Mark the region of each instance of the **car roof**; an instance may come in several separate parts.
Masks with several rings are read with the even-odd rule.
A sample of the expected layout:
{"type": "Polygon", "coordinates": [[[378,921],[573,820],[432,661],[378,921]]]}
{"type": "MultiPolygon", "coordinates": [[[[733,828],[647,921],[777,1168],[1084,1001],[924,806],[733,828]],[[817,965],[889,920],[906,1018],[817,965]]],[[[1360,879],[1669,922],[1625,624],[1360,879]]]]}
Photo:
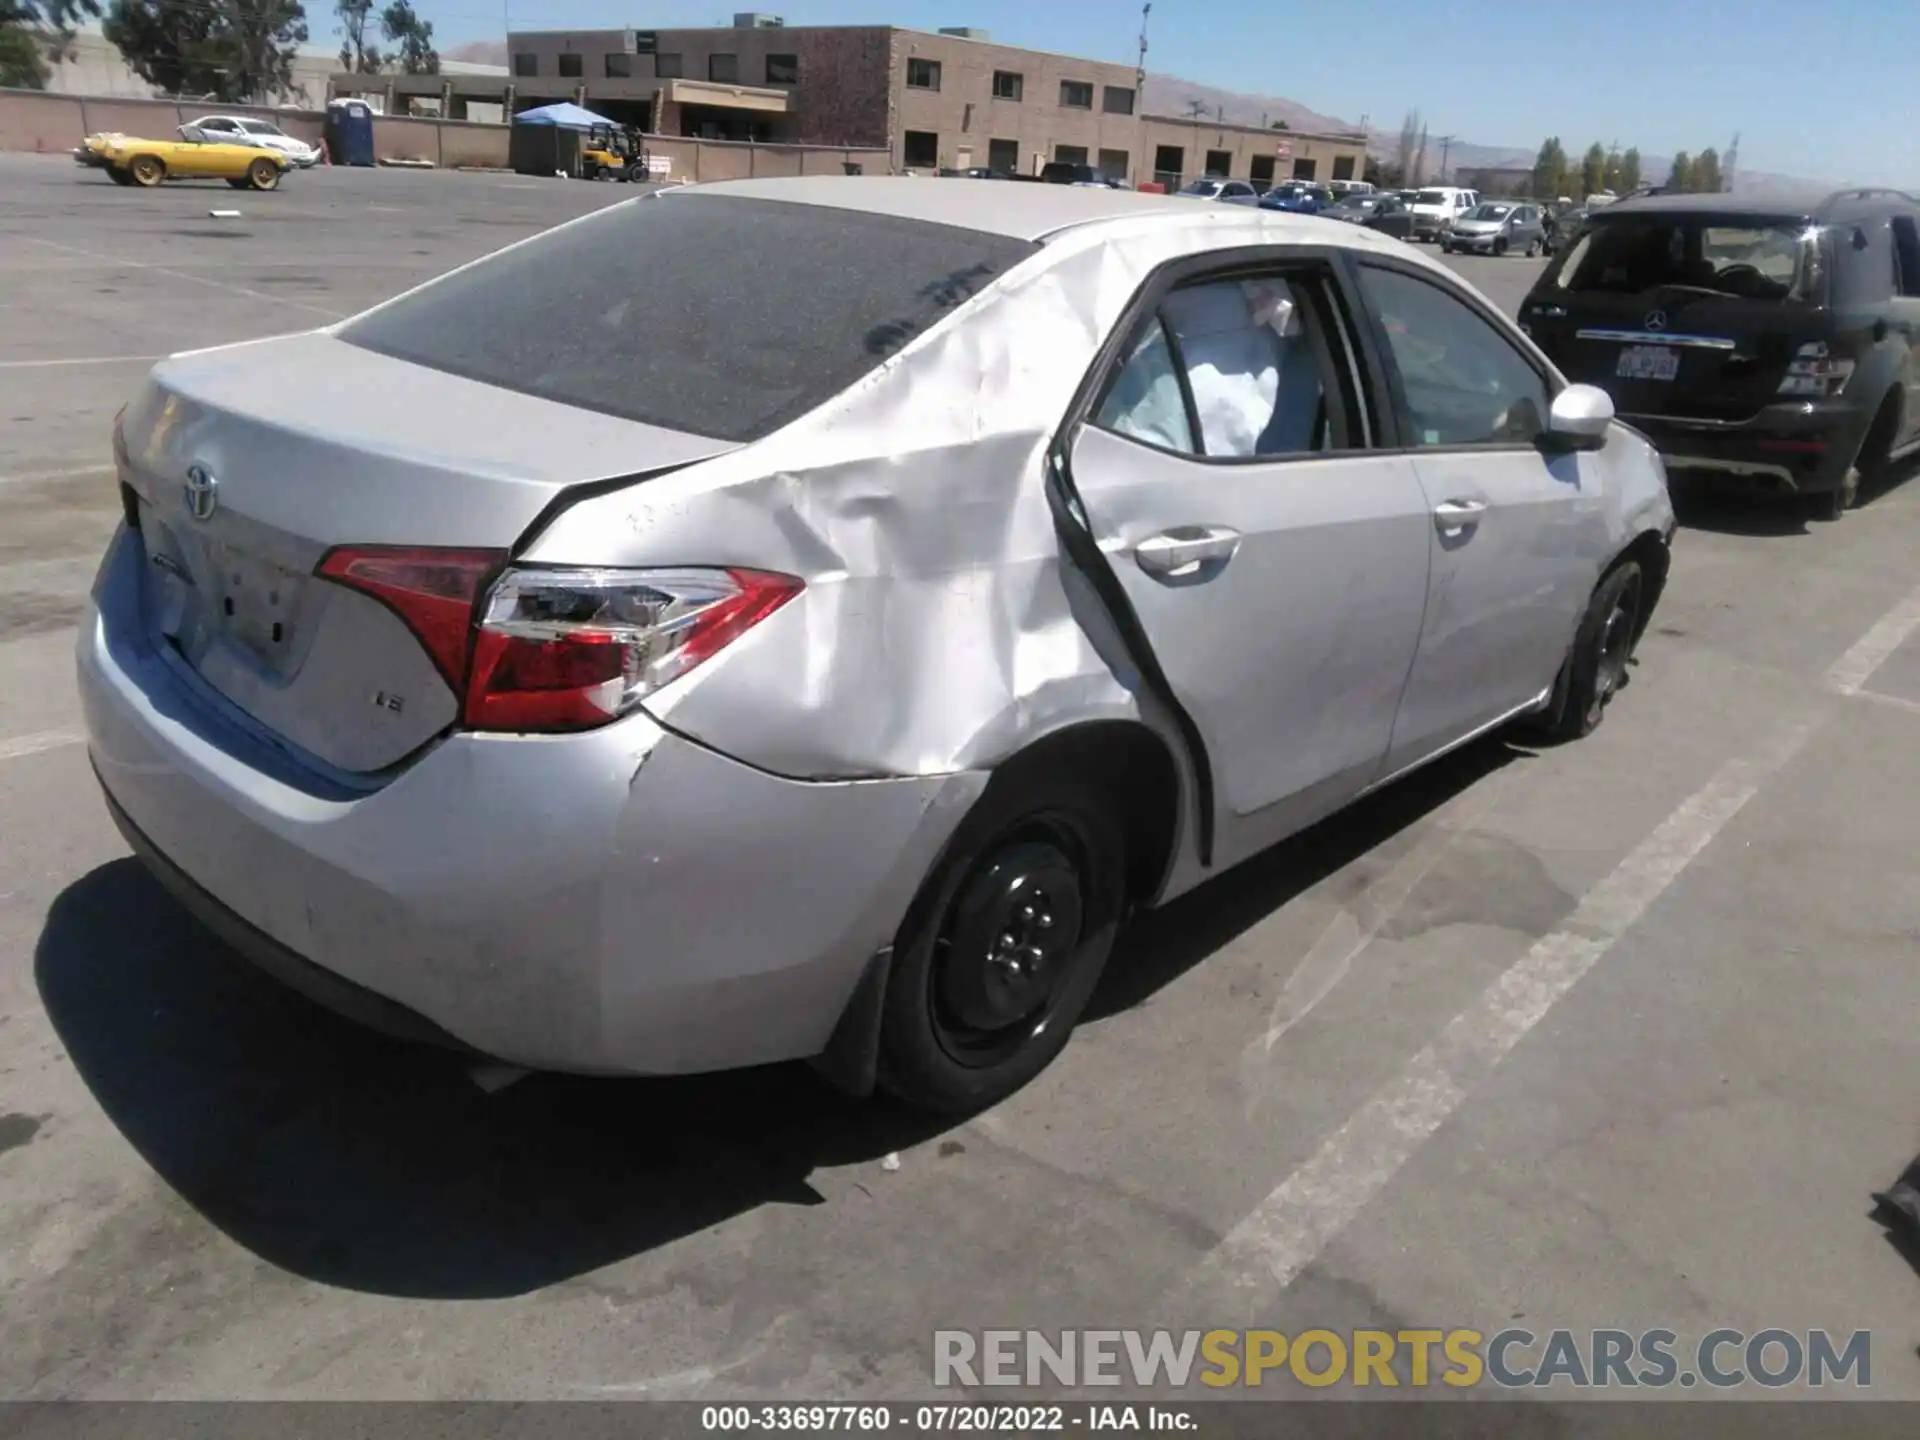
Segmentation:
{"type": "Polygon", "coordinates": [[[1158,223],[1189,228],[1197,223],[1222,236],[1246,229],[1244,244],[1341,244],[1345,246],[1381,246],[1403,255],[1406,247],[1376,234],[1332,221],[1249,205],[1198,205],[1174,196],[1056,184],[1008,184],[1007,180],[925,179],[808,175],[761,180],[730,180],[685,187],[683,192],[849,209],[1039,242],[1062,230],[1158,223]]]}
{"type": "Polygon", "coordinates": [[[789,177],[704,184],[673,192],[818,205],[958,227],[1037,243],[1067,229],[1082,234],[1109,226],[1130,231],[1143,224],[1183,227],[1205,235],[1195,252],[1230,246],[1291,243],[1377,249],[1439,269],[1438,264],[1380,233],[1313,216],[1252,206],[1202,205],[1176,197],[1120,190],[986,180],[837,176],[833,177],[789,177]]]}
{"type": "Polygon", "coordinates": [[[1732,192],[1682,192],[1640,196],[1616,201],[1596,209],[1595,214],[1704,214],[1810,218],[1841,210],[1851,213],[1863,209],[1916,209],[1920,201],[1904,191],[1856,187],[1834,191],[1815,188],[1760,194],[1732,192]]]}
{"type": "Polygon", "coordinates": [[[1160,212],[1172,217],[1192,218],[1194,205],[1172,197],[1118,189],[955,177],[940,178],[813,176],[718,182],[686,188],[704,195],[780,201],[855,210],[958,227],[1025,240],[1038,240],[1064,228],[1105,220],[1131,219],[1160,212]]]}

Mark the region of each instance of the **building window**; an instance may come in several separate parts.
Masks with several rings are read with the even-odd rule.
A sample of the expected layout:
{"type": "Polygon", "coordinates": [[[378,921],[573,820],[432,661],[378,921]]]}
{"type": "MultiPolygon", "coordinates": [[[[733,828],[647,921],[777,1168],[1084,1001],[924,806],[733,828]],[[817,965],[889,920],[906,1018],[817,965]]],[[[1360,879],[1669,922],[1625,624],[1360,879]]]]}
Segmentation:
{"type": "Polygon", "coordinates": [[[1299,180],[1312,181],[1316,178],[1317,162],[1313,159],[1296,159],[1293,164],[1293,178],[1299,180]]]}
{"type": "Polygon", "coordinates": [[[537,55],[532,53],[520,52],[513,55],[513,72],[516,77],[533,77],[538,75],[537,60],[537,55]]]}
{"type": "Polygon", "coordinates": [[[932,132],[904,131],[903,136],[903,164],[909,168],[929,169],[938,167],[939,148],[938,135],[932,132]]]}
{"type": "Polygon", "coordinates": [[[1093,103],[1093,85],[1089,82],[1067,80],[1060,83],[1060,104],[1063,108],[1092,109],[1093,103]]]}
{"type": "Polygon", "coordinates": [[[1337,180],[1351,180],[1355,178],[1356,160],[1354,156],[1348,156],[1334,157],[1332,179],[1337,180]]]}
{"type": "Polygon", "coordinates": [[[623,52],[610,52],[604,55],[605,72],[606,78],[630,78],[633,73],[631,56],[623,52]]]}
{"type": "Polygon", "coordinates": [[[1183,146],[1156,146],[1154,157],[1154,180],[1171,189],[1178,189],[1182,178],[1184,159],[1183,146]]]}
{"type": "Polygon", "coordinates": [[[992,79],[992,94],[994,99],[1018,102],[1023,99],[1023,75],[1017,72],[995,70],[992,79]]]}
{"type": "Polygon", "coordinates": [[[1088,151],[1086,147],[1061,144],[1055,147],[1054,161],[1058,163],[1084,167],[1088,162],[1088,151]]]}
{"type": "Polygon", "coordinates": [[[1204,173],[1209,176],[1225,177],[1231,174],[1233,157],[1231,151],[1211,150],[1206,152],[1204,173]]]}
{"type": "Polygon", "coordinates": [[[766,58],[765,82],[769,85],[798,84],[799,57],[791,54],[777,55],[770,54],[766,58]]]}
{"type": "Polygon", "coordinates": [[[1119,150],[1101,149],[1098,156],[1098,169],[1102,176],[1111,179],[1126,180],[1130,172],[1130,152],[1119,150]]]}
{"type": "Polygon", "coordinates": [[[739,82],[738,60],[735,54],[717,53],[709,56],[709,82],[734,84],[739,82]]]}
{"type": "Polygon", "coordinates": [[[1108,114],[1123,115],[1133,115],[1135,107],[1135,91],[1130,88],[1114,86],[1105,86],[1103,93],[1103,111],[1108,114]]]}
{"type": "Polygon", "coordinates": [[[656,78],[664,79],[673,78],[682,78],[684,74],[682,54],[662,52],[656,54],[656,78]]]}
{"type": "Polygon", "coordinates": [[[577,53],[563,53],[558,56],[558,74],[564,78],[580,78],[584,75],[583,57],[577,53]]]}
{"type": "Polygon", "coordinates": [[[916,58],[908,58],[906,69],[906,84],[908,88],[937,91],[941,88],[941,67],[940,62],[916,58]]]}
{"type": "Polygon", "coordinates": [[[988,168],[998,174],[1012,175],[1019,173],[1019,141],[1007,139],[991,139],[988,148],[988,168]]]}

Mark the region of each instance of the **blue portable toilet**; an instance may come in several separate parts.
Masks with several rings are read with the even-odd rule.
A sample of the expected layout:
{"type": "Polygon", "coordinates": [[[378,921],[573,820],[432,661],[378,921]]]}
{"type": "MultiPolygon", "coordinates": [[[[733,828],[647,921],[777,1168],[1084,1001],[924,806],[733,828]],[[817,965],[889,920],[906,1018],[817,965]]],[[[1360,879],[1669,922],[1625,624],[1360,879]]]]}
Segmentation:
{"type": "Polygon", "coordinates": [[[328,102],[325,121],[325,139],[332,164],[370,167],[375,165],[375,155],[372,107],[364,101],[350,98],[336,98],[328,102]]]}

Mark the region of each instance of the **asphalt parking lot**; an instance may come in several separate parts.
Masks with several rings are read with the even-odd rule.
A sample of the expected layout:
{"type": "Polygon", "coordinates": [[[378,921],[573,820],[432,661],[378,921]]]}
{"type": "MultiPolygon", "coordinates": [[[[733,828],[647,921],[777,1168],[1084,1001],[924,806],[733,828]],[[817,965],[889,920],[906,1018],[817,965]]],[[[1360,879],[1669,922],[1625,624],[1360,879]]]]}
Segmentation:
{"type": "MultiPolygon", "coordinates": [[[[1920,484],[1897,483],[1830,527],[1760,504],[1687,498],[1671,584],[1630,685],[1592,739],[1549,753],[1478,744],[1147,919],[1124,940],[1090,1018],[1056,1066],[1005,1106],[956,1127],[837,1099],[800,1068],[694,1080],[614,1082],[535,1077],[488,1094],[453,1060],[375,1040],[236,966],[132,862],[100,804],[80,737],[69,659],[93,566],[118,514],[107,467],[110,418],[158,355],[320,324],[628,191],[515,177],[325,171],[237,200],[225,187],[126,192],[59,159],[0,155],[0,1277],[0,1395],[16,1398],[917,1398],[931,1395],[932,1332],[942,1327],[1645,1328],[1873,1332],[1872,1394],[1920,1398],[1920,1274],[1870,1218],[1871,1200],[1920,1150],[1920,574],[1920,484]]],[[[1516,258],[1453,263],[1510,311],[1537,267],[1516,258]]]]}

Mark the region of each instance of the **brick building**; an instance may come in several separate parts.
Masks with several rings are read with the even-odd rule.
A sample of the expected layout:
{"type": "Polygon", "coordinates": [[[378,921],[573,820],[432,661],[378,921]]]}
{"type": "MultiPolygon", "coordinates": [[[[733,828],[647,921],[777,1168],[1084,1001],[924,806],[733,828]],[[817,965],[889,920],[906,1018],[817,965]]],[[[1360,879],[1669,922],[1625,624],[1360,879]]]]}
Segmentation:
{"type": "Polygon", "coordinates": [[[1285,178],[1358,179],[1365,165],[1364,139],[1356,135],[1318,135],[1139,113],[1138,77],[1133,67],[999,45],[973,29],[927,32],[877,26],[790,27],[767,15],[741,14],[725,29],[512,32],[508,38],[510,101],[517,109],[565,97],[655,133],[778,143],[886,147],[895,168],[923,171],[980,167],[1034,174],[1048,160],[1088,164],[1138,183],[1152,179],[1175,184],[1202,174],[1228,174],[1263,184],[1285,178]]]}

